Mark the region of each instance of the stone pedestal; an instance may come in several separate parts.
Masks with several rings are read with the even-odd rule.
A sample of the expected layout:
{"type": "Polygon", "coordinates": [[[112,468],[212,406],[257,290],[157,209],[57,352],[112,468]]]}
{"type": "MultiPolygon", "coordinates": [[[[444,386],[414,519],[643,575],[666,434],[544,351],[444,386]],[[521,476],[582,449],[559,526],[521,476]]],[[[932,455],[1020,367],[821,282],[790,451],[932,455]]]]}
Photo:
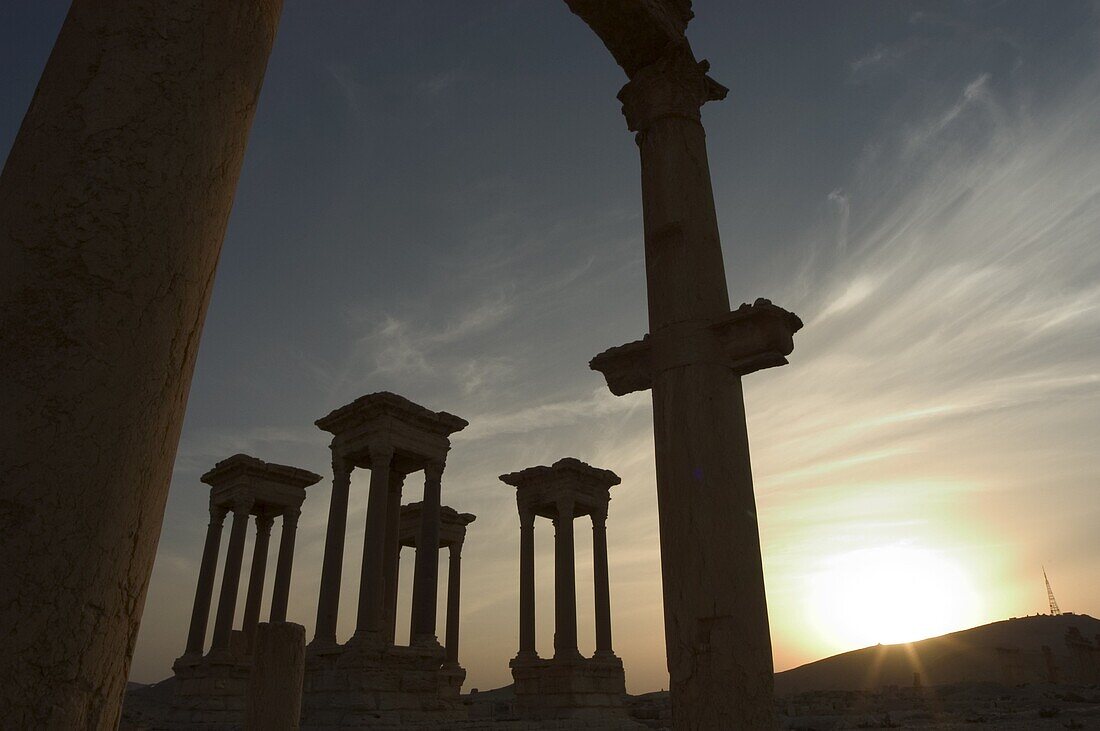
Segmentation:
{"type": "Polygon", "coordinates": [[[622,661],[612,654],[590,658],[578,658],[567,660],[514,658],[510,664],[515,684],[516,712],[524,718],[533,720],[598,718],[612,716],[626,717],[625,700],[625,675],[622,661]]]}
{"type": "Polygon", "coordinates": [[[250,658],[244,655],[227,653],[219,656],[193,659],[181,658],[172,666],[175,676],[175,692],[167,726],[172,731],[218,731],[240,728],[245,716],[246,696],[251,665],[250,658]]]}

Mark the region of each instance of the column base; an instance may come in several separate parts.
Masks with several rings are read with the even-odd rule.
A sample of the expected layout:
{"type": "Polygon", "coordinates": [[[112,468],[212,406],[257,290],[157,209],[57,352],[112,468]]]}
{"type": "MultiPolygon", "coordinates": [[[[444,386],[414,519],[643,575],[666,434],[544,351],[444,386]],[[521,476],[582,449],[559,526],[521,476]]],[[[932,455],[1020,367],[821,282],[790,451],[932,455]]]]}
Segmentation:
{"type": "Polygon", "coordinates": [[[518,656],[510,663],[515,684],[516,710],[520,718],[539,720],[618,716],[626,717],[625,694],[625,675],[622,663],[617,657],[584,658],[580,656],[566,660],[522,659],[518,656]]]}

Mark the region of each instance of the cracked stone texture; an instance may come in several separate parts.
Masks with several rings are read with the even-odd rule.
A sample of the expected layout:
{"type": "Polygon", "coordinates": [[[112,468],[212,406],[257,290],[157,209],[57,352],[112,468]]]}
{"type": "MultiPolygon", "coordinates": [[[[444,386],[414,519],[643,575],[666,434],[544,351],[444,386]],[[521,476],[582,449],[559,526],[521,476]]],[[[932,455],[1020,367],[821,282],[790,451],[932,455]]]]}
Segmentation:
{"type": "Polygon", "coordinates": [[[0,589],[0,728],[115,729],[163,516],[164,505],[203,321],[248,134],[281,9],[281,0],[228,1],[74,0],[0,178],[0,414],[0,562],[5,567],[0,589]]]}

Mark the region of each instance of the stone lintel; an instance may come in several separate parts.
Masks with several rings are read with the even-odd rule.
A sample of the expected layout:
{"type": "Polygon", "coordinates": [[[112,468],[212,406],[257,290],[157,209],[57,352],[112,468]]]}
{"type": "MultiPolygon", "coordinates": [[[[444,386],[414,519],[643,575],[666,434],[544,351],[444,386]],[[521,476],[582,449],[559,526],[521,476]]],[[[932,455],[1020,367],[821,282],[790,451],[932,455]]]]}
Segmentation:
{"type": "Polygon", "coordinates": [[[606,513],[611,487],[620,484],[621,480],[614,472],[594,467],[572,457],[567,457],[559,460],[550,466],[537,466],[499,476],[501,481],[516,488],[517,502],[521,511],[530,510],[536,514],[552,519],[557,518],[557,507],[559,500],[570,499],[574,505],[573,516],[578,517],[595,513],[606,513]]]}
{"type": "MultiPolygon", "coordinates": [[[[459,513],[449,506],[440,506],[440,548],[455,545],[461,546],[464,542],[467,526],[476,520],[476,516],[469,513],[459,513]]],[[[419,537],[422,507],[422,502],[418,501],[401,506],[398,540],[401,546],[415,548],[419,537]]]]}
{"type": "Polygon", "coordinates": [[[589,367],[603,374],[612,393],[618,396],[651,388],[654,372],[702,362],[713,361],[727,366],[741,377],[763,369],[787,364],[786,356],[794,350],[793,334],[803,327],[797,316],[765,299],[758,299],[751,305],[746,303],[714,322],[699,327],[686,323],[681,327],[669,328],[668,336],[662,335],[662,347],[656,348],[652,337],[648,334],[641,340],[608,349],[590,360],[589,367]]]}
{"type": "Polygon", "coordinates": [[[659,59],[670,44],[681,44],[685,42],[684,32],[692,16],[691,0],[565,0],[568,7],[596,33],[629,77],[633,77],[637,71],[659,59]]]}
{"type": "Polygon", "coordinates": [[[381,447],[394,450],[392,469],[404,475],[417,471],[431,463],[444,461],[450,448],[449,436],[469,425],[467,421],[447,412],[435,412],[391,392],[378,392],[363,396],[317,420],[315,425],[333,435],[331,446],[333,452],[347,458],[357,467],[369,468],[371,464],[371,447],[381,447]]]}
{"type": "Polygon", "coordinates": [[[315,484],[322,479],[320,475],[303,469],[268,462],[243,454],[237,454],[220,461],[199,479],[204,483],[211,486],[211,504],[231,508],[237,501],[252,501],[252,513],[258,515],[276,515],[288,508],[299,508],[304,500],[306,488],[315,484]]]}

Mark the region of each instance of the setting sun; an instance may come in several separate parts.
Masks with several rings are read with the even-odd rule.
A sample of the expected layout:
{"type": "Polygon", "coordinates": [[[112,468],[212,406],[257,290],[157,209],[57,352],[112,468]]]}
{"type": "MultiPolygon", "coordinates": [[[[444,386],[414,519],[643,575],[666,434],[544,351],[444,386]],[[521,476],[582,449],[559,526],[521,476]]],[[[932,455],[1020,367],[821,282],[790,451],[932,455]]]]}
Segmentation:
{"type": "Polygon", "coordinates": [[[825,640],[848,648],[908,642],[949,632],[980,623],[983,617],[981,603],[971,578],[959,564],[940,552],[917,546],[887,545],[823,557],[819,570],[810,577],[810,615],[816,631],[825,640]]]}

